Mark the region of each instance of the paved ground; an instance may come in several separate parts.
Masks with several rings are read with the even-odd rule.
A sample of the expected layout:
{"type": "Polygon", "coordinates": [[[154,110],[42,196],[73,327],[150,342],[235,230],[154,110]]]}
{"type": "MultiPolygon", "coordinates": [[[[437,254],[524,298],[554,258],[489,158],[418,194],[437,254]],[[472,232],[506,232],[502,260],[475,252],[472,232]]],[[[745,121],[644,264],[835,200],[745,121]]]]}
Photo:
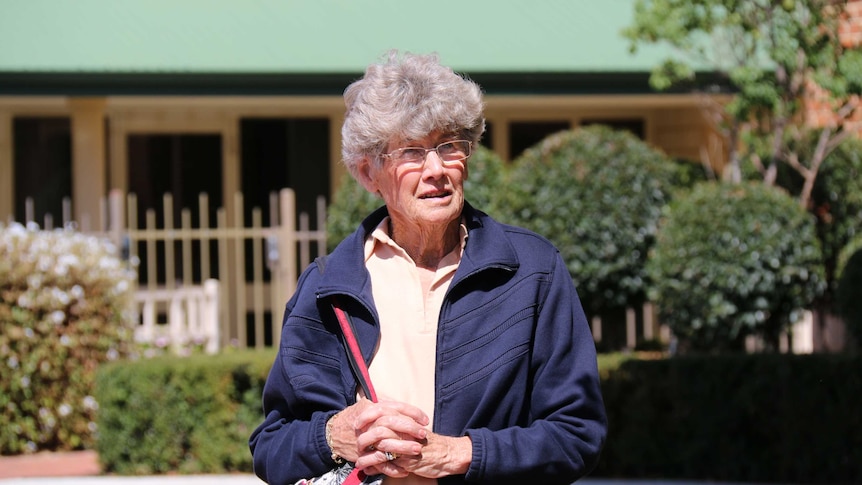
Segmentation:
{"type": "Polygon", "coordinates": [[[27,455],[5,456],[0,456],[0,479],[26,477],[46,477],[85,476],[99,475],[101,471],[96,451],[86,451],[64,452],[45,452],[27,455]]]}
{"type": "Polygon", "coordinates": [[[252,474],[216,475],[170,475],[135,477],[102,475],[97,455],[93,450],[63,453],[39,453],[30,455],[10,456],[0,457],[0,485],[92,485],[202,485],[206,484],[223,485],[259,485],[264,483],[252,474]]]}
{"type": "MultiPolygon", "coordinates": [[[[0,457],[0,485],[187,485],[260,485],[264,483],[252,474],[213,475],[168,475],[135,477],[123,476],[106,476],[101,474],[96,453],[92,451],[65,453],[41,453],[30,455],[0,457]]],[[[577,482],[577,485],[734,485],[729,483],[680,481],[670,480],[634,480],[586,479],[577,482]]]]}
{"type": "MultiPolygon", "coordinates": [[[[0,479],[0,485],[146,485],[260,485],[264,483],[253,475],[237,474],[233,475],[171,475],[136,477],[114,476],[44,477],[28,477],[0,479]]],[[[685,481],[675,480],[630,480],[596,479],[591,478],[578,481],[576,485],[743,485],[730,483],[685,481]]]]}
{"type": "MultiPolygon", "coordinates": [[[[221,485],[260,485],[264,483],[255,477],[246,475],[199,475],[197,476],[164,476],[142,477],[108,477],[104,476],[92,477],[36,478],[0,479],[0,485],[111,485],[202,485],[206,484],[221,485]]],[[[625,480],[603,479],[583,479],[573,485],[753,485],[725,482],[703,482],[676,480],[625,480]]]]}
{"type": "Polygon", "coordinates": [[[172,475],[165,476],[129,477],[107,476],[65,477],[36,477],[0,479],[0,484],[7,485],[93,485],[203,485],[207,484],[222,485],[260,485],[264,483],[254,475],[172,475]]]}

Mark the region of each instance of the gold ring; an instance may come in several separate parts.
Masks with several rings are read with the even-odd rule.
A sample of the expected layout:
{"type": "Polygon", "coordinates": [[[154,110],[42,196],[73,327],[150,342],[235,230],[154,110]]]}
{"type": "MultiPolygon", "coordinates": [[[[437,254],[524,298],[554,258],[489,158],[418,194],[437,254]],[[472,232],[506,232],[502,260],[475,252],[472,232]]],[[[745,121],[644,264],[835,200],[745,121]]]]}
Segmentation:
{"type": "Polygon", "coordinates": [[[394,453],[386,451],[384,453],[387,460],[388,461],[392,461],[398,458],[398,455],[394,453]]]}

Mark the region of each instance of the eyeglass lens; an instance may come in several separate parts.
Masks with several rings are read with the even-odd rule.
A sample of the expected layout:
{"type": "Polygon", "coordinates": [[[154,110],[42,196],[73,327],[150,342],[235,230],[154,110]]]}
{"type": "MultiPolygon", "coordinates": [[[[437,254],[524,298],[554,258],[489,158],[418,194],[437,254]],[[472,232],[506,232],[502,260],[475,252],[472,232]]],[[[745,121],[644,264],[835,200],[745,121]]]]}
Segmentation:
{"type": "Polygon", "coordinates": [[[471,150],[471,146],[470,141],[460,140],[443,143],[434,148],[408,147],[397,149],[389,154],[392,158],[402,163],[408,163],[423,162],[429,151],[435,151],[443,161],[459,161],[469,157],[471,150]]]}

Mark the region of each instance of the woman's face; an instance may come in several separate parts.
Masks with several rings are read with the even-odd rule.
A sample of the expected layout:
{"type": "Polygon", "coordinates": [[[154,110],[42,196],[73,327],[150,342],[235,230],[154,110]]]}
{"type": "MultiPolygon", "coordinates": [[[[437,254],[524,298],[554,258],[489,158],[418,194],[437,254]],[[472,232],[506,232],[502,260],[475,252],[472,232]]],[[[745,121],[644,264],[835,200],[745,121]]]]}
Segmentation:
{"type": "MultiPolygon", "coordinates": [[[[394,224],[402,224],[408,227],[416,225],[429,228],[440,225],[445,225],[460,217],[464,203],[463,183],[467,175],[467,160],[453,161],[443,161],[435,150],[428,150],[425,155],[424,162],[410,163],[400,163],[396,156],[384,156],[381,164],[376,164],[369,160],[364,161],[360,164],[359,173],[360,182],[370,191],[378,193],[384,200],[394,224]]],[[[392,143],[386,148],[389,154],[401,148],[412,147],[431,149],[445,142],[456,140],[456,136],[433,132],[424,138],[400,143],[392,143]]]]}

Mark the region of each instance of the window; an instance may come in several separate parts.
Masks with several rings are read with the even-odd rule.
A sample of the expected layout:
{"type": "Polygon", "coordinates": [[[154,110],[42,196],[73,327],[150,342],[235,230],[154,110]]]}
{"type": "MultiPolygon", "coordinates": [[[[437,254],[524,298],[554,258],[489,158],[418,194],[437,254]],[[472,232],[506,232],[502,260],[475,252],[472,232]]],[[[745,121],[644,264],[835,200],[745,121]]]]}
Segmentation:
{"type": "Polygon", "coordinates": [[[63,117],[50,118],[22,117],[13,119],[13,152],[15,198],[14,203],[16,220],[24,222],[29,215],[44,228],[46,216],[50,216],[55,228],[62,224],[63,199],[72,197],[72,186],[71,123],[69,118],[63,117]],[[29,198],[33,204],[33,214],[26,214],[26,202],[29,198]]]}
{"type": "Polygon", "coordinates": [[[510,159],[513,160],[519,157],[524,150],[538,143],[551,134],[561,131],[570,129],[570,123],[567,121],[533,121],[529,122],[514,122],[510,123],[509,150],[510,159]]]}
{"type": "Polygon", "coordinates": [[[494,135],[493,137],[494,132],[492,123],[486,120],[485,132],[483,134],[480,140],[480,144],[487,148],[492,148],[494,141],[494,135]]]}
{"type": "MultiPolygon", "coordinates": [[[[201,193],[207,193],[209,204],[209,227],[216,227],[216,209],[223,206],[222,181],[222,149],[221,136],[216,134],[191,135],[185,134],[159,134],[155,135],[129,135],[128,140],[129,165],[128,176],[129,192],[136,194],[138,210],[138,228],[144,228],[146,223],[146,211],[151,208],[155,213],[157,227],[164,227],[164,207],[163,194],[172,194],[174,227],[181,225],[181,210],[187,207],[190,211],[192,227],[200,227],[198,198],[201,193]]],[[[166,282],[164,258],[165,254],[164,243],[157,244],[158,274],[152,276],[160,285],[166,282]]],[[[192,248],[194,264],[191,277],[193,281],[201,281],[200,255],[200,242],[194,241],[192,248]]],[[[213,276],[218,277],[218,257],[215,241],[210,241],[210,265],[214,272],[213,276]]],[[[139,281],[144,282],[151,279],[146,263],[138,267],[139,281]]],[[[171,278],[178,280],[183,279],[183,265],[179,264],[171,278]]],[[[140,242],[137,251],[139,255],[146,255],[145,242],[140,242]]],[[[181,246],[178,240],[174,251],[179,251],[181,246]]]]}
{"type": "Polygon", "coordinates": [[[316,210],[316,200],[319,195],[328,196],[330,172],[330,132],[328,119],[245,118],[240,121],[241,145],[242,189],[246,202],[247,212],[246,216],[249,221],[251,207],[260,207],[263,212],[263,220],[268,221],[269,194],[288,187],[295,191],[298,210],[314,217],[316,210]]]}

